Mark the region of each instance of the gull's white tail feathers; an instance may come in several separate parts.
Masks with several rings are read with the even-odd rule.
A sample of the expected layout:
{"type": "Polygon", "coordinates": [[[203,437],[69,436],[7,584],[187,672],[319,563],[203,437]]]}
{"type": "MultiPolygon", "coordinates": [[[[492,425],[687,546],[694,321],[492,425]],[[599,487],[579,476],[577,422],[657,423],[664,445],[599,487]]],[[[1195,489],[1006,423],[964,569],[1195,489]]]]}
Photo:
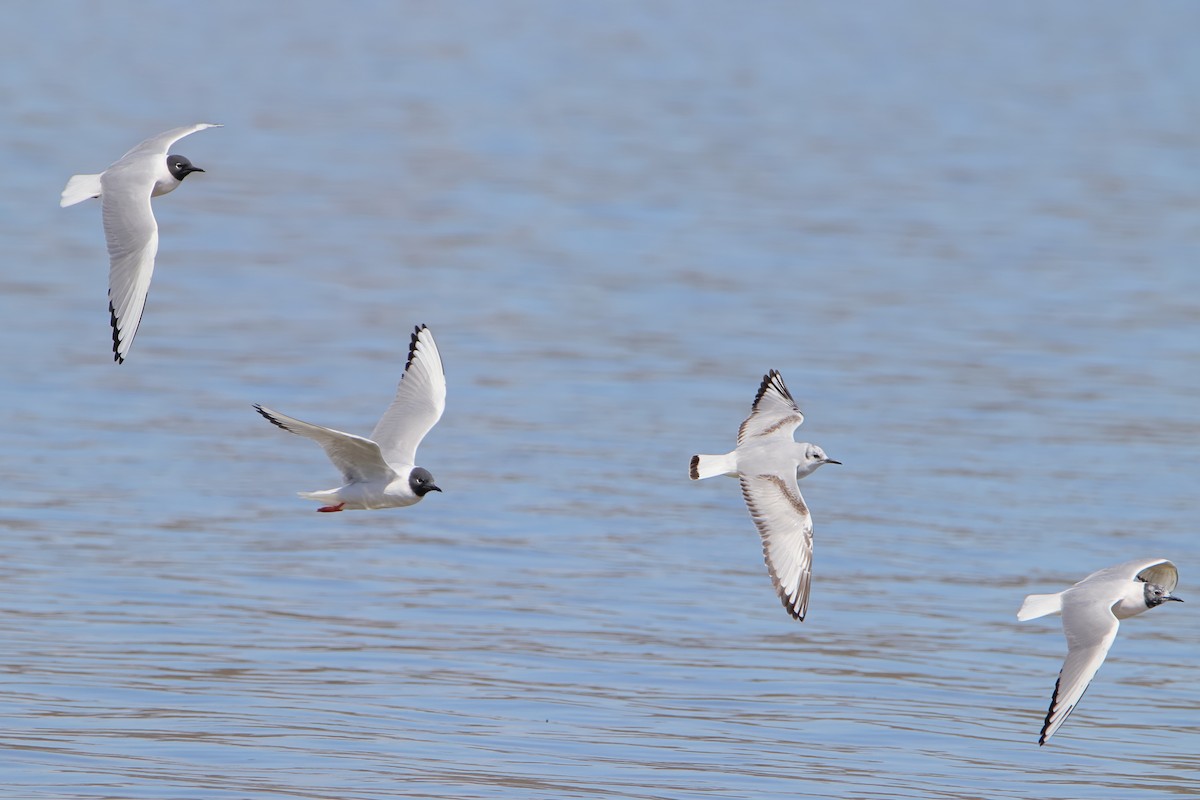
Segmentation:
{"type": "Polygon", "coordinates": [[[101,193],[101,174],[79,174],[71,177],[61,195],[60,207],[65,207],[76,204],[85,200],[99,197],[101,193]]]}
{"type": "Polygon", "coordinates": [[[1051,594],[1032,594],[1027,596],[1017,614],[1017,620],[1023,621],[1061,612],[1063,607],[1062,598],[1062,592],[1051,594]]]}
{"type": "Polygon", "coordinates": [[[311,492],[297,492],[297,495],[302,498],[318,502],[329,502],[337,499],[338,494],[338,490],[334,489],[332,490],[323,490],[311,492]]]}
{"type": "Polygon", "coordinates": [[[736,478],[736,453],[729,453],[721,455],[694,455],[691,460],[689,473],[691,480],[698,480],[720,475],[728,475],[736,478]]]}

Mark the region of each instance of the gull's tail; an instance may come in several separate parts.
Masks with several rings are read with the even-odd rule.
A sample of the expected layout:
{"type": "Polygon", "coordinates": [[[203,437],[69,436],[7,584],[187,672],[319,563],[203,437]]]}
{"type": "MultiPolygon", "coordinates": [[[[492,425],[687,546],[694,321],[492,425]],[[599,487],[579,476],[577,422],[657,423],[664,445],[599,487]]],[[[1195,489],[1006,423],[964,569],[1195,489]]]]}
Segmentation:
{"type": "Polygon", "coordinates": [[[711,477],[718,475],[727,475],[737,477],[735,452],[722,455],[694,455],[691,460],[689,474],[692,481],[711,477]]]}
{"type": "Polygon", "coordinates": [[[1050,614],[1062,612],[1062,592],[1051,594],[1032,594],[1026,597],[1021,607],[1017,613],[1017,620],[1023,621],[1044,616],[1050,614]]]}
{"type": "Polygon", "coordinates": [[[101,174],[79,174],[71,177],[61,195],[60,207],[66,207],[101,195],[101,174]]]}
{"type": "Polygon", "coordinates": [[[310,492],[297,492],[297,495],[302,498],[318,502],[326,503],[338,500],[338,490],[335,489],[310,492]]]}

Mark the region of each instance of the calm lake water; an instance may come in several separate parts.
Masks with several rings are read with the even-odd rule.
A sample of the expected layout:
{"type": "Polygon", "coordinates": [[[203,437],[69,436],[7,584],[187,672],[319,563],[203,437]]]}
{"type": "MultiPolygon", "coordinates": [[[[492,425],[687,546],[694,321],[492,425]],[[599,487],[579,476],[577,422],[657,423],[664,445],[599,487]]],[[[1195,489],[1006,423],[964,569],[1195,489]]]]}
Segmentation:
{"type": "Polygon", "coordinates": [[[1200,197],[1199,6],[1188,3],[433,3],[46,3],[14,5],[0,30],[3,259],[0,308],[10,333],[3,357],[0,541],[0,795],[18,798],[1044,798],[1173,798],[1200,794],[1200,628],[1192,602],[1129,620],[1084,702],[1047,748],[1035,743],[1066,645],[1055,617],[1018,625],[1014,613],[1025,593],[1056,591],[1098,568],[1143,555],[1175,560],[1183,598],[1200,600],[1195,485],[1200,469],[1200,197]],[[818,535],[810,618],[794,623],[775,599],[736,483],[686,480],[690,454],[728,450],[766,369],[780,368],[808,417],[800,433],[840,460],[803,483],[818,535]],[[338,484],[319,448],[265,424],[251,403],[366,434],[393,393],[414,323],[434,329],[449,377],[448,411],[419,454],[445,491],[407,510],[323,515],[292,494],[338,484]],[[111,364],[99,204],[57,208],[68,175],[100,170],[143,137],[195,121],[222,122],[175,147],[208,171],[156,204],[162,243],[146,316],[126,365],[111,364]]]}

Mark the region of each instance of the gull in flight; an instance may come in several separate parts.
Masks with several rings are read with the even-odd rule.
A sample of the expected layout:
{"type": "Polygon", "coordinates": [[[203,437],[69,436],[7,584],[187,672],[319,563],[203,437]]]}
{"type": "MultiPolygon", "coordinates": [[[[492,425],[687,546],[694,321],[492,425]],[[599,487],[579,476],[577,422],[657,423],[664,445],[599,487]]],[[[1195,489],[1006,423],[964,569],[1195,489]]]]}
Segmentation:
{"type": "Polygon", "coordinates": [[[829,458],[818,445],[794,442],[793,433],[804,419],[778,371],[772,370],[764,377],[754,401],[751,413],[740,426],[735,450],[722,455],[693,455],[690,464],[690,479],[697,480],[723,474],[740,480],[744,499],[762,540],[764,559],[774,586],[785,608],[792,617],[803,621],[808,607],[813,543],[813,525],[807,506],[800,493],[797,482],[825,464],[841,464],[829,458]]]}
{"type": "Polygon", "coordinates": [[[60,207],[65,207],[93,198],[101,198],[103,224],[110,258],[109,299],[114,358],[120,364],[125,360],[141,320],[153,271],[158,244],[158,227],[152,211],[151,198],[172,192],[192,172],[205,172],[182,155],[168,154],[169,148],[178,140],[195,132],[220,125],[209,123],[201,123],[170,130],[141,142],[101,173],[73,175],[61,195],[60,207]]]}
{"type": "Polygon", "coordinates": [[[1167,601],[1183,601],[1171,593],[1178,584],[1178,570],[1172,562],[1158,557],[1130,561],[1095,572],[1064,591],[1051,594],[1033,594],[1026,597],[1016,617],[1022,621],[1061,612],[1064,632],[1068,643],[1068,654],[1059,675],[1039,739],[1039,745],[1044,745],[1070,715],[1104,660],[1117,634],[1119,621],[1142,613],[1167,601]]]}
{"type": "Polygon", "coordinates": [[[421,324],[412,333],[408,359],[392,403],[367,438],[300,421],[259,405],[253,406],[261,415],[280,428],[311,439],[321,446],[335,466],[341,471],[345,485],[335,489],[299,493],[301,497],[322,503],[321,512],[335,512],[352,509],[376,509],[408,506],[417,503],[429,492],[441,491],[429,470],[415,465],[416,449],[441,416],[445,408],[446,385],[441,358],[431,331],[421,324]]]}

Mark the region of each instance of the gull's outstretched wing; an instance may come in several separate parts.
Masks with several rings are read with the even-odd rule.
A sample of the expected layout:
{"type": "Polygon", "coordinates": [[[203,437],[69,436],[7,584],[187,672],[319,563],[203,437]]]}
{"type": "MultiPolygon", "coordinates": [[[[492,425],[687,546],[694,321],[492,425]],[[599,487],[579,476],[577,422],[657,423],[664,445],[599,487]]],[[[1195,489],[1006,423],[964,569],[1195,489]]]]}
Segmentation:
{"type": "Polygon", "coordinates": [[[1179,579],[1178,570],[1171,561],[1164,559],[1147,559],[1130,564],[1136,569],[1135,579],[1161,586],[1170,594],[1177,588],[1179,579]]]}
{"type": "Polygon", "coordinates": [[[411,338],[408,359],[393,401],[375,427],[370,438],[377,442],[387,463],[398,465],[415,465],[415,454],[419,444],[441,417],[445,408],[446,384],[442,361],[431,331],[423,324],[415,328],[411,338]]]}
{"type": "Polygon", "coordinates": [[[741,476],[740,480],[745,501],[762,539],[764,559],[776,590],[784,606],[792,617],[802,621],[806,614],[809,596],[813,545],[813,529],[811,517],[799,490],[794,473],[790,475],[765,474],[741,476]]]}
{"type": "Polygon", "coordinates": [[[222,124],[210,123],[198,123],[192,125],[175,128],[151,137],[141,142],[124,154],[121,160],[137,155],[150,154],[157,154],[166,155],[170,147],[177,141],[191,134],[207,128],[222,127],[222,124]]]}
{"type": "Polygon", "coordinates": [[[271,423],[285,430],[311,439],[322,447],[331,461],[341,472],[347,483],[391,479],[395,477],[395,473],[384,460],[378,445],[369,439],[301,421],[256,404],[254,408],[271,423]]]}
{"type": "Polygon", "coordinates": [[[1074,585],[1095,584],[1101,581],[1126,581],[1139,580],[1163,586],[1168,592],[1173,592],[1178,584],[1178,570],[1172,562],[1164,558],[1142,558],[1132,560],[1096,571],[1074,585]]]}
{"type": "MultiPolygon", "coordinates": [[[[1039,745],[1043,745],[1058,729],[1072,712],[1104,660],[1117,634],[1119,623],[1111,609],[1120,597],[1116,594],[1109,603],[1089,592],[1067,593],[1063,597],[1062,622],[1068,645],[1068,654],[1057,681],[1039,739],[1039,745]]],[[[1100,584],[1097,588],[1107,592],[1109,588],[1100,584]]]]}
{"type": "Polygon", "coordinates": [[[790,440],[794,431],[803,421],[804,417],[790,394],[778,370],[770,370],[764,377],[753,404],[751,413],[740,426],[737,441],[739,445],[751,438],[777,434],[790,440]]]}
{"type": "Polygon", "coordinates": [[[110,260],[109,293],[114,356],[121,363],[127,354],[140,323],[153,271],[158,244],[158,230],[151,206],[151,194],[155,180],[155,166],[145,159],[119,162],[103,173],[100,180],[103,223],[110,260]]]}

